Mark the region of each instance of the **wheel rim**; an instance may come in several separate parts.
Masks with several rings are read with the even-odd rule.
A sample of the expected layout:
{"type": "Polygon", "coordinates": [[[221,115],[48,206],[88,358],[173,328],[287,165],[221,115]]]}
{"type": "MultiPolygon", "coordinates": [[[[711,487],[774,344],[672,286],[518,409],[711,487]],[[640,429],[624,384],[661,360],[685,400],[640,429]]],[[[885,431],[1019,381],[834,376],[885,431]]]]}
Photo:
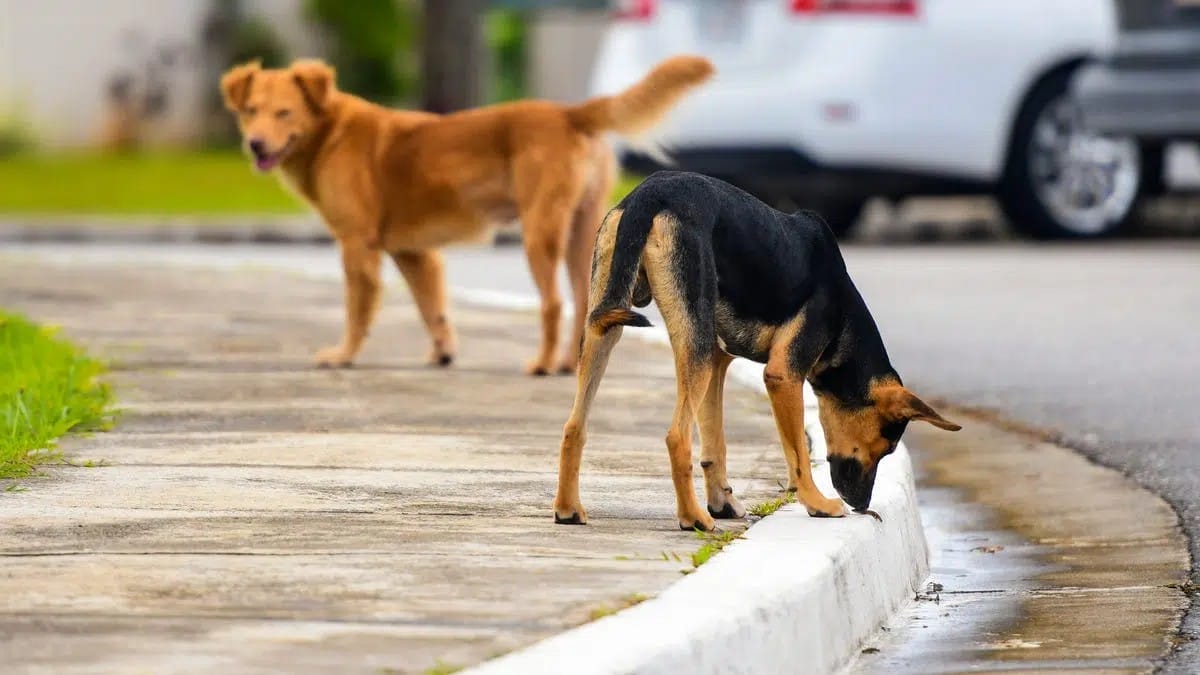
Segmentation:
{"type": "Polygon", "coordinates": [[[1141,169],[1138,148],[1133,139],[1106,137],[1090,132],[1084,128],[1078,106],[1065,95],[1052,101],[1044,108],[1034,124],[1028,153],[1030,174],[1035,194],[1054,218],[1064,228],[1079,235],[1093,235],[1105,232],[1119,224],[1129,213],[1137,196],[1141,169]]]}

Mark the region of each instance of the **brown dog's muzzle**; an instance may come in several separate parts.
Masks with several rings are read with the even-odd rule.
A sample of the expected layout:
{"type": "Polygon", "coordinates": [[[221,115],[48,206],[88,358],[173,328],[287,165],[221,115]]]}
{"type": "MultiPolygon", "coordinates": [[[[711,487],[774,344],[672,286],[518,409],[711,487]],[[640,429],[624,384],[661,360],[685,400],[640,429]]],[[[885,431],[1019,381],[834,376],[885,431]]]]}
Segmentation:
{"type": "Polygon", "coordinates": [[[877,464],[867,470],[857,458],[830,456],[829,460],[833,485],[843,499],[856,511],[864,511],[869,507],[878,466],[877,464]]]}

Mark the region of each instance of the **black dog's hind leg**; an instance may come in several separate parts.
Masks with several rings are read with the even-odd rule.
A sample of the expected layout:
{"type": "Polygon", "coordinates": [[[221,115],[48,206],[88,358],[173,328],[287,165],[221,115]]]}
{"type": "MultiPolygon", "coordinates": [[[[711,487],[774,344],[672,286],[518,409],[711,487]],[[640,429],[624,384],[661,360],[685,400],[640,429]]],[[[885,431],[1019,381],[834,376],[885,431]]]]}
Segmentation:
{"type": "Polygon", "coordinates": [[[692,457],[691,448],[692,426],[699,412],[714,373],[716,274],[712,260],[694,232],[682,227],[673,215],[663,212],[656,216],[644,250],[642,260],[652,294],[664,318],[675,358],[677,382],[677,402],[666,440],[677,501],[678,523],[682,529],[714,530],[713,517],[699,506],[692,483],[692,457]]]}
{"type": "Polygon", "coordinates": [[[698,412],[698,421],[702,447],[700,464],[704,472],[708,511],[714,518],[725,519],[743,518],[747,512],[734,496],[726,475],[726,445],[723,429],[723,391],[726,373],[733,357],[717,349],[713,356],[712,372],[707,390],[698,412]]]}
{"type": "Polygon", "coordinates": [[[579,474],[583,447],[586,441],[586,427],[589,411],[607,366],[612,349],[621,337],[624,328],[618,325],[607,329],[591,326],[586,328],[580,360],[576,398],[570,415],[565,425],[560,450],[559,480],[554,506],[556,524],[586,524],[587,517],[579,496],[579,474]]]}

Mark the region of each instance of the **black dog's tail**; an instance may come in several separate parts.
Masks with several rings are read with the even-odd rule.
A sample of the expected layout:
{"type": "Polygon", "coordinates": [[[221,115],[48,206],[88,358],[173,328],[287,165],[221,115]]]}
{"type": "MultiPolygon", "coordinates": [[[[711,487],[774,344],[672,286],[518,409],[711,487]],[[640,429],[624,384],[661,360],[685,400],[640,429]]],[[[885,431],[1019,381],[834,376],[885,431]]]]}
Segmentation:
{"type": "Polygon", "coordinates": [[[616,326],[648,327],[652,325],[646,317],[630,308],[633,303],[644,307],[649,301],[649,290],[643,277],[639,279],[641,260],[654,220],[654,210],[639,207],[637,200],[628,198],[608,214],[598,236],[593,261],[591,282],[594,294],[600,292],[599,300],[593,302],[588,320],[589,326],[602,334],[616,326]],[[598,288],[598,283],[604,283],[603,290],[598,288]],[[607,261],[607,270],[602,268],[607,261]]]}

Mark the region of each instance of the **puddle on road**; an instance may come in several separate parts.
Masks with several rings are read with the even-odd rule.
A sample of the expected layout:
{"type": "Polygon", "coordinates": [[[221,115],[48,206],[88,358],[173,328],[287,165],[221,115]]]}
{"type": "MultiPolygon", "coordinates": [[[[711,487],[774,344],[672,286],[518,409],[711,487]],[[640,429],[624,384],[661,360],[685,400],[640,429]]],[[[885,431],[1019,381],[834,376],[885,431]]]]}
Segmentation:
{"type": "Polygon", "coordinates": [[[963,432],[953,435],[912,429],[907,436],[918,472],[920,506],[931,555],[930,586],[880,635],[870,641],[849,672],[923,673],[968,671],[1078,671],[1147,672],[1165,654],[1187,600],[1175,585],[1185,580],[1188,563],[1185,541],[1167,504],[1114,472],[1091,463],[1071,451],[970,420],[963,432]]]}

